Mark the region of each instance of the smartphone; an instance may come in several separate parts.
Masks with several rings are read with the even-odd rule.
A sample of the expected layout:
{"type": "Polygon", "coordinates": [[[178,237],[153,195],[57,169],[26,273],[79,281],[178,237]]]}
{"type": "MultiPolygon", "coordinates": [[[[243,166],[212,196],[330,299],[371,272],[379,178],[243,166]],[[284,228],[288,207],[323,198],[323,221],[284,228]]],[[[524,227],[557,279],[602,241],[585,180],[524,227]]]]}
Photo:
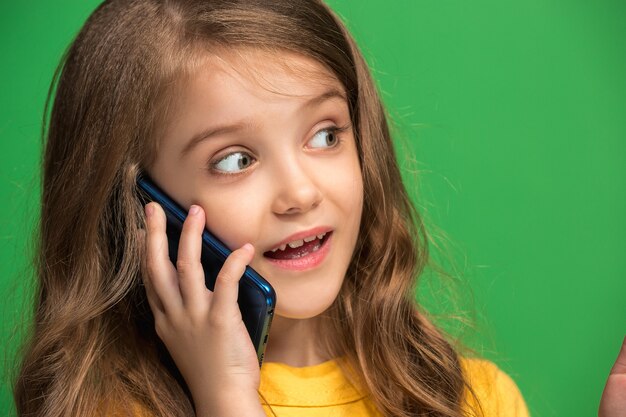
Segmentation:
{"type": "MultiPolygon", "coordinates": [[[[276,303],[276,294],[270,283],[248,265],[239,283],[238,304],[246,327],[257,353],[259,363],[261,367],[276,303]]],[[[166,230],[168,241],[169,255],[172,263],[176,265],[180,235],[187,212],[164,192],[144,173],[137,177],[138,194],[143,206],[151,201],[157,202],[165,211],[167,222],[166,230]]],[[[201,263],[205,274],[205,286],[213,292],[216,278],[227,257],[232,251],[211,233],[205,229],[202,235],[201,263]]]]}

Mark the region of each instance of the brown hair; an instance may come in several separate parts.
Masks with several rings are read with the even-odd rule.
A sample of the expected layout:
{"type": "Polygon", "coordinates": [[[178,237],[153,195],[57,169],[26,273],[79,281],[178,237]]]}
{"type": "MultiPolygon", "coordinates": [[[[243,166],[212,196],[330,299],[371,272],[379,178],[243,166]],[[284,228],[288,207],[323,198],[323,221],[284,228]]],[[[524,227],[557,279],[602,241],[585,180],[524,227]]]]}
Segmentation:
{"type": "Polygon", "coordinates": [[[326,346],[352,380],[366,390],[384,416],[461,416],[466,385],[455,349],[421,311],[414,298],[416,280],[428,261],[428,243],[422,220],[410,202],[399,173],[385,112],[363,57],[341,21],[321,1],[301,0],[211,0],[107,0],[91,15],[62,60],[53,81],[46,108],[46,115],[52,96],[55,100],[43,131],[45,146],[40,233],[36,267],[39,278],[33,330],[15,387],[17,409],[20,416],[100,415],[113,408],[130,410],[137,403],[157,416],[193,416],[193,405],[177,370],[156,334],[140,279],[143,242],[137,232],[144,224],[142,208],[135,195],[135,180],[138,170],[154,158],[160,125],[171,105],[174,87],[190,73],[194,60],[202,53],[224,47],[255,47],[278,53],[286,50],[311,57],[322,63],[345,87],[359,151],[365,194],[361,228],[355,252],[338,298],[327,312],[326,346]]]}

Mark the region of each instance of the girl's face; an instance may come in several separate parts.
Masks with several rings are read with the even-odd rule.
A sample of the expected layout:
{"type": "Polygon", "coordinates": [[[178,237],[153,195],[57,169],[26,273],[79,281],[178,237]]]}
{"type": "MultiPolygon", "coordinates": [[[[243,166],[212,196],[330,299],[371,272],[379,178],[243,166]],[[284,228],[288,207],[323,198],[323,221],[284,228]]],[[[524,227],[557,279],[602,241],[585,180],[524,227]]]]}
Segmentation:
{"type": "Polygon", "coordinates": [[[248,242],[257,249],[250,265],[271,283],[277,294],[276,315],[292,318],[308,318],[316,316],[328,308],[339,292],[357,240],[363,204],[363,186],[355,140],[344,90],[340,82],[317,61],[295,54],[277,56],[257,51],[239,51],[210,58],[180,92],[173,116],[168,122],[154,163],[148,171],[157,184],[186,208],[196,203],[205,209],[207,228],[233,250],[248,242]]]}

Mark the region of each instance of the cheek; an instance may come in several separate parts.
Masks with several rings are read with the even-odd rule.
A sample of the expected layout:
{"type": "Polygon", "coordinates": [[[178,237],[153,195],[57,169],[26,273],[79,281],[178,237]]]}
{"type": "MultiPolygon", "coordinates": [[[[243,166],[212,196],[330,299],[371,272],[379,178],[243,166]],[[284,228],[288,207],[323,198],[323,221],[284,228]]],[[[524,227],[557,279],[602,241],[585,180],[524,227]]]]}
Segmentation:
{"type": "Polygon", "coordinates": [[[260,199],[264,196],[254,187],[239,188],[241,187],[230,187],[208,190],[200,205],[204,208],[206,215],[206,227],[228,247],[234,250],[249,242],[255,242],[260,232],[260,225],[262,221],[262,214],[258,209],[262,204],[260,199]]]}
{"type": "Polygon", "coordinates": [[[329,190],[327,194],[334,199],[336,205],[343,213],[350,216],[349,220],[359,222],[363,203],[363,180],[358,161],[356,158],[348,158],[341,163],[327,170],[325,177],[326,189],[329,190]]]}
{"type": "Polygon", "coordinates": [[[364,193],[362,176],[358,162],[353,165],[352,173],[344,179],[343,186],[343,192],[338,197],[342,199],[341,205],[347,216],[346,223],[346,228],[348,232],[347,238],[349,242],[348,245],[349,251],[348,256],[351,257],[358,238],[360,228],[363,206],[364,193]]]}

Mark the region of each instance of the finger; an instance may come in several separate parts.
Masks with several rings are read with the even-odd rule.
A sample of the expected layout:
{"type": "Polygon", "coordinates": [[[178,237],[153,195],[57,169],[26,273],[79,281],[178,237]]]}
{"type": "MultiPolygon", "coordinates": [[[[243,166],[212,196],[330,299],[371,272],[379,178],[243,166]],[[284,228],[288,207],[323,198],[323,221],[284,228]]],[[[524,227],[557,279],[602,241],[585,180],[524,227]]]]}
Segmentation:
{"type": "Polygon", "coordinates": [[[146,291],[146,298],[153,316],[156,320],[165,316],[165,310],[161,302],[155,292],[148,286],[144,284],[144,287],[146,291]]]}
{"type": "MultiPolygon", "coordinates": [[[[145,250],[140,262],[140,277],[142,281],[142,284],[146,293],[146,298],[152,311],[154,316],[158,314],[163,314],[164,310],[163,306],[158,298],[151,285],[147,270],[146,253],[145,250]]],[[[137,237],[138,241],[143,242],[145,249],[147,246],[147,232],[143,229],[137,229],[137,237]]]]}
{"type": "Polygon", "coordinates": [[[202,234],[204,230],[205,222],[205,214],[201,207],[196,205],[192,205],[183,226],[180,239],[176,268],[178,272],[179,284],[184,306],[193,311],[197,311],[203,309],[206,305],[206,295],[208,291],[205,284],[205,278],[203,268],[201,262],[202,234]]]}
{"type": "Polygon", "coordinates": [[[610,374],[622,374],[626,375],[626,336],[622,343],[622,345],[619,353],[615,363],[611,370],[610,374]]]}
{"type": "Polygon", "coordinates": [[[182,309],[182,300],[178,283],[177,273],[169,258],[166,230],[166,218],[163,210],[158,203],[151,202],[146,207],[146,223],[147,227],[146,248],[146,275],[148,286],[154,293],[161,304],[165,313],[170,314],[178,314],[182,309]]]}
{"type": "Polygon", "coordinates": [[[214,314],[220,316],[239,312],[237,303],[239,282],[244,272],[246,267],[251,261],[254,255],[254,247],[248,243],[238,249],[232,252],[226,260],[219,273],[215,283],[213,296],[210,309],[210,314],[214,314]]]}

